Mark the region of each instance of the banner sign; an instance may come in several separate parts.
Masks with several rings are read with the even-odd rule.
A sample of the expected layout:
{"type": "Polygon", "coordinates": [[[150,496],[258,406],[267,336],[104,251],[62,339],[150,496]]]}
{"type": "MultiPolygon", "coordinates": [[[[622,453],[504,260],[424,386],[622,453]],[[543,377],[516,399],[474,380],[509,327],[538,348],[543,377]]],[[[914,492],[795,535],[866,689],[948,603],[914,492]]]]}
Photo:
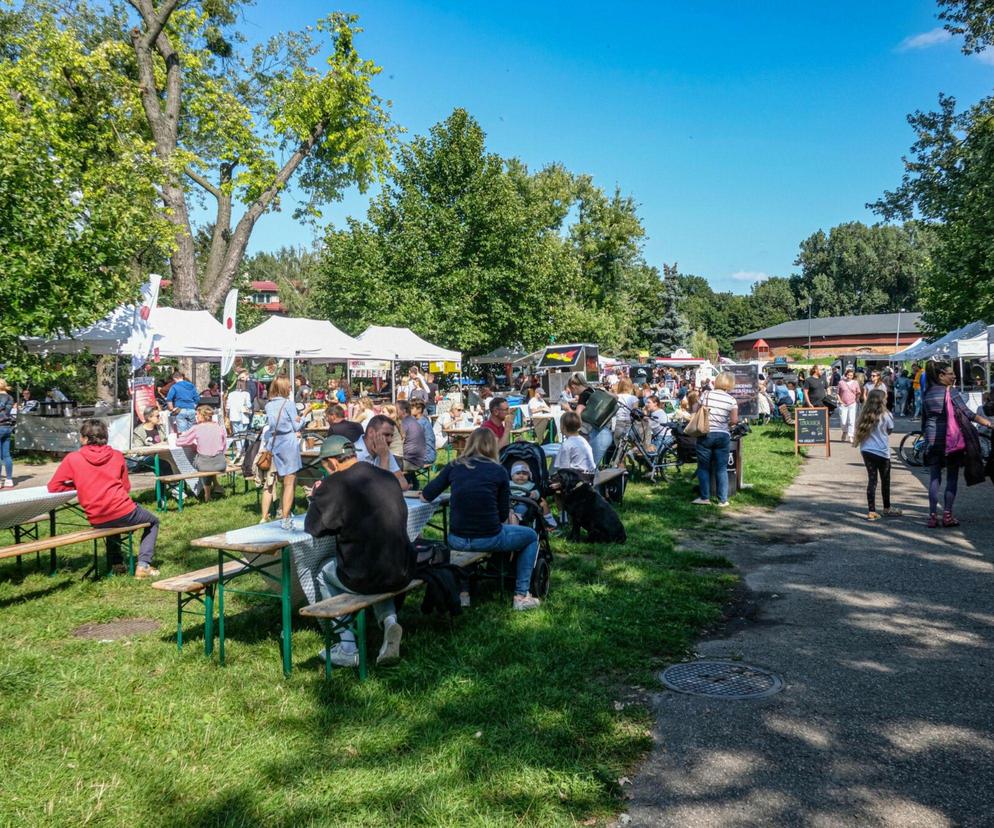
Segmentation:
{"type": "Polygon", "coordinates": [[[725,365],[725,369],[734,375],[735,384],[731,392],[737,403],[740,417],[747,418],[758,415],[758,366],[754,364],[725,365]]]}
{"type": "Polygon", "coordinates": [[[227,375],[231,370],[234,364],[237,334],[236,323],[236,316],[238,297],[238,289],[232,289],[227,294],[223,308],[222,323],[228,335],[229,339],[222,352],[220,371],[222,377],[227,375]]]}
{"type": "Polygon", "coordinates": [[[144,422],[144,409],[149,406],[157,406],[154,389],[154,380],[151,376],[135,377],[132,382],[133,398],[134,410],[139,422],[144,422]]]}
{"type": "Polygon", "coordinates": [[[150,274],[149,281],[141,288],[141,301],[136,305],[132,327],[132,337],[136,343],[136,347],[132,355],[132,373],[139,371],[148,360],[153,348],[154,335],[151,320],[158,298],[161,276],[154,274],[150,274]]]}

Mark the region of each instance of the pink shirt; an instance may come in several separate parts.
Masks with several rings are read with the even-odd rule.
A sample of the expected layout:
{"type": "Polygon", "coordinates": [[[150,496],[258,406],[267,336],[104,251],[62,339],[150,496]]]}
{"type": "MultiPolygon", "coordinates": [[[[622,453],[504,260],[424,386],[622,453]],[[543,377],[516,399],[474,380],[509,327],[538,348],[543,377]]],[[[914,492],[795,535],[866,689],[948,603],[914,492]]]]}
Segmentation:
{"type": "Polygon", "coordinates": [[[842,379],[838,386],[838,393],[841,403],[847,406],[856,403],[858,398],[860,389],[858,381],[854,380],[848,380],[842,379]]]}
{"type": "Polygon", "coordinates": [[[183,446],[194,445],[198,454],[209,456],[215,456],[223,453],[226,448],[226,433],[223,427],[213,421],[204,423],[198,423],[188,430],[177,437],[177,445],[183,446]]]}

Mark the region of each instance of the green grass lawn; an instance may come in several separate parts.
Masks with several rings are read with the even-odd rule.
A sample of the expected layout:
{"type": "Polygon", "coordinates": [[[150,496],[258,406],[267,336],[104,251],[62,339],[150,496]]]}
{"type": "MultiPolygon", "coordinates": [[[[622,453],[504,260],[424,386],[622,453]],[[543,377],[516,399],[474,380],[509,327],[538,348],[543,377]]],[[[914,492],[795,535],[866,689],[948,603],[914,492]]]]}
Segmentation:
{"type": "MultiPolygon", "coordinates": [[[[54,577],[36,573],[28,561],[21,581],[11,560],[0,563],[0,608],[4,633],[0,664],[1,824],[114,825],[435,825],[572,824],[591,817],[606,820],[623,807],[619,782],[650,746],[651,717],[633,688],[653,686],[655,670],[688,654],[696,633],[716,620],[735,580],[727,561],[694,551],[689,534],[719,530],[741,505],[773,506],[796,470],[792,440],[766,427],[747,438],[746,480],[754,485],[729,512],[690,506],[690,471],[671,483],[631,485],[622,512],[630,537],[625,547],[555,543],[552,592],[541,610],[518,614],[490,592],[454,622],[421,616],[417,593],[400,614],[404,632],[403,661],[359,684],[354,671],[338,670],[326,684],[316,654],[322,644],[317,626],[298,618],[294,634],[294,673],[286,680],[280,672],[277,603],[233,596],[228,603],[228,666],[203,658],[200,626],[188,620],[184,652],[176,651],[174,598],[128,578],[80,581],[90,557],[88,548],[62,550],[63,569],[54,577]],[[159,632],[105,643],[72,636],[79,624],[133,617],[160,620],[159,632]]],[[[158,557],[164,576],[211,564],[211,552],[190,548],[188,540],[255,521],[255,498],[250,493],[164,515],[158,557]]]]}

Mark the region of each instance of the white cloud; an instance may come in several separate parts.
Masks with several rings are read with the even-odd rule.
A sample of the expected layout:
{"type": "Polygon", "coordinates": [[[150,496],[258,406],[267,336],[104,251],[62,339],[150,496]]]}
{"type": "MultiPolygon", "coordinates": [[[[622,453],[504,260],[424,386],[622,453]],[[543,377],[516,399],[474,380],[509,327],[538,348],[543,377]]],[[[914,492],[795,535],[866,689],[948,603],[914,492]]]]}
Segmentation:
{"type": "Polygon", "coordinates": [[[770,278],[770,275],[764,272],[748,271],[739,271],[732,274],[731,278],[738,281],[746,281],[751,283],[764,281],[770,278]]]}
{"type": "Polygon", "coordinates": [[[948,41],[952,39],[953,35],[942,27],[938,27],[929,31],[925,32],[905,38],[897,47],[897,51],[907,51],[928,48],[948,41]]]}
{"type": "Polygon", "coordinates": [[[994,49],[988,48],[973,55],[976,59],[983,63],[990,65],[994,65],[994,49]]]}

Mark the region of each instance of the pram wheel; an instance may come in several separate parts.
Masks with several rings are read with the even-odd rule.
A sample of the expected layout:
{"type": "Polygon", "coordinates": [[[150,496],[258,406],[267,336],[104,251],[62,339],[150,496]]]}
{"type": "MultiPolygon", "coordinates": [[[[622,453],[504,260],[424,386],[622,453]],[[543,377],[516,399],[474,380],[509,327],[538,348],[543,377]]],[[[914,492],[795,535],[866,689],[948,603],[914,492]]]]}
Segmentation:
{"type": "Polygon", "coordinates": [[[536,561],[533,571],[530,584],[531,595],[543,599],[548,595],[551,576],[551,571],[549,563],[545,558],[539,557],[536,561]]]}

